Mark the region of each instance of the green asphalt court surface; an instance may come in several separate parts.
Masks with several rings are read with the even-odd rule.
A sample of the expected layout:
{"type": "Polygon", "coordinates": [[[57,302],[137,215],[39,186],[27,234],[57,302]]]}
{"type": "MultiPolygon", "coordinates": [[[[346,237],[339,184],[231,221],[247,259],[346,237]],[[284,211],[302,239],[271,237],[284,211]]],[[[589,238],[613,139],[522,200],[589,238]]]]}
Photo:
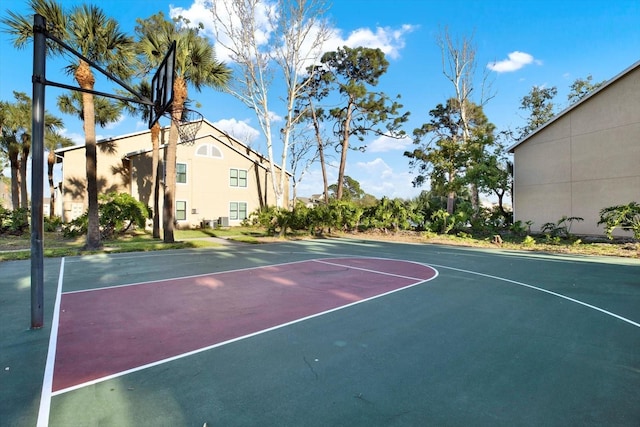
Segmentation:
{"type": "Polygon", "coordinates": [[[45,259],[45,328],[30,330],[30,261],[0,262],[0,426],[16,426],[432,426],[639,426],[640,418],[640,261],[631,259],[553,255],[536,253],[366,241],[355,239],[327,239],[256,245],[235,245],[216,248],[45,259]],[[266,329],[199,351],[52,394],[46,373],[51,371],[50,341],[57,295],[86,290],[249,269],[338,257],[402,260],[432,267],[438,274],[430,280],[338,309],[266,329]]]}

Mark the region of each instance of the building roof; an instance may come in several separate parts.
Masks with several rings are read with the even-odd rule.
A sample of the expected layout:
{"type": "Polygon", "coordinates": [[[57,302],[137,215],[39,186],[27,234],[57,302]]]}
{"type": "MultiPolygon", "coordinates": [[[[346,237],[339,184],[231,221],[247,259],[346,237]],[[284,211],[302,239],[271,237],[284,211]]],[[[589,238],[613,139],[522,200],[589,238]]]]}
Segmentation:
{"type": "MultiPolygon", "coordinates": [[[[225,136],[224,140],[213,134],[208,134],[199,136],[195,139],[201,139],[210,137],[221,143],[241,155],[249,159],[254,160],[248,155],[250,153],[256,156],[261,162],[267,160],[264,155],[252,149],[232,136],[218,128],[205,118],[203,121],[212,128],[217,130],[220,134],[225,136]]],[[[97,144],[102,144],[126,138],[150,133],[150,130],[145,130],[113,137],[105,138],[97,141],[97,144]]],[[[79,149],[84,148],[85,144],[80,144],[55,150],[56,154],[62,155],[66,152],[79,149]]],[[[153,151],[150,147],[149,149],[139,150],[135,152],[124,153],[122,157],[128,157],[153,151]]],[[[281,169],[280,165],[274,164],[276,168],[281,169]]],[[[266,169],[266,167],[259,163],[256,164],[266,169]]],[[[285,171],[286,174],[291,175],[289,171],[285,171]]],[[[162,129],[166,129],[170,126],[166,126],[162,129]]]]}
{"type": "Polygon", "coordinates": [[[640,61],[638,61],[611,79],[607,81],[601,86],[570,106],[564,109],[524,138],[517,142],[507,149],[508,153],[513,153],[516,148],[527,141],[535,135],[555,122],[559,119],[590,100],[592,98],[596,96],[597,94],[640,67],[640,61]]]}

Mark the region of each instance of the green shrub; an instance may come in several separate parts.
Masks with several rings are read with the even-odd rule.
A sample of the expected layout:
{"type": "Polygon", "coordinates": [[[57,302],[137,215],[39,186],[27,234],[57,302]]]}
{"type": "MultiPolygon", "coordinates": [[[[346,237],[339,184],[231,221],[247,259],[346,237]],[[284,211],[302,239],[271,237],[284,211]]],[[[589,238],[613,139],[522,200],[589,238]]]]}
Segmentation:
{"type": "Polygon", "coordinates": [[[463,239],[471,239],[474,237],[470,234],[462,231],[457,233],[457,236],[463,239]]]}
{"type": "Polygon", "coordinates": [[[10,217],[11,211],[7,209],[2,206],[0,206],[0,234],[4,234],[8,226],[10,217]]]}
{"type": "Polygon", "coordinates": [[[83,235],[87,234],[88,220],[88,214],[86,211],[84,214],[77,218],[65,224],[63,224],[62,229],[63,236],[67,238],[74,238],[83,235]]]}
{"type": "Polygon", "coordinates": [[[19,208],[12,211],[2,207],[0,207],[0,234],[21,235],[29,230],[29,210],[25,208],[19,208]]]}
{"type": "Polygon", "coordinates": [[[513,223],[509,228],[510,231],[514,234],[518,236],[523,236],[530,232],[530,228],[533,223],[532,221],[526,221],[524,224],[522,221],[518,220],[513,223]]]}
{"type": "Polygon", "coordinates": [[[574,221],[583,221],[584,219],[580,217],[570,217],[564,216],[555,223],[550,222],[546,223],[541,227],[541,231],[548,237],[548,240],[555,240],[555,238],[562,239],[562,238],[569,239],[573,237],[570,232],[572,225],[574,221]]]}
{"type": "Polygon", "coordinates": [[[526,247],[533,247],[536,243],[536,239],[529,235],[527,235],[524,239],[522,243],[523,246],[526,247]]]}
{"type": "Polygon", "coordinates": [[[152,216],[149,208],[129,194],[125,193],[109,193],[100,197],[99,210],[100,224],[102,237],[108,239],[120,234],[124,234],[133,227],[144,228],[146,220],[152,216]]]}
{"type": "Polygon", "coordinates": [[[605,224],[605,233],[609,239],[613,239],[613,231],[617,228],[627,231],[632,231],[635,239],[640,239],[640,205],[636,202],[632,202],[626,205],[619,205],[605,208],[600,211],[600,218],[597,225],[605,224]]]}
{"type": "Polygon", "coordinates": [[[58,230],[62,225],[62,221],[60,217],[56,216],[52,217],[44,217],[44,231],[49,232],[54,232],[58,230]]]}
{"type": "MultiPolygon", "coordinates": [[[[151,212],[149,208],[127,193],[111,193],[100,196],[99,207],[99,219],[101,235],[102,239],[110,239],[117,235],[124,234],[133,227],[144,228],[146,219],[151,217],[151,212]]],[[[61,227],[65,237],[76,237],[87,233],[88,221],[88,213],[86,213],[61,227]]]]}

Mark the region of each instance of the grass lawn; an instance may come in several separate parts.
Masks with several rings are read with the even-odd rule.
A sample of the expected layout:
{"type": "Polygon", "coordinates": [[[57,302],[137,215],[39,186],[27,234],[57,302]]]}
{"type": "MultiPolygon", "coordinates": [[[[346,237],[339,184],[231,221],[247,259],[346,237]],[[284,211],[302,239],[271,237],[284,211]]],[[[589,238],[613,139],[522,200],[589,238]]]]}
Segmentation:
{"type": "MultiPolygon", "coordinates": [[[[103,249],[99,251],[86,251],[82,249],[85,243],[84,236],[76,238],[64,238],[61,233],[53,232],[45,232],[44,239],[44,257],[56,257],[80,255],[102,252],[132,252],[219,246],[221,243],[205,240],[209,237],[215,237],[207,230],[176,230],[174,234],[176,243],[165,243],[160,239],[153,239],[150,233],[144,233],[140,232],[126,235],[114,240],[103,241],[103,249]]],[[[30,259],[30,235],[22,236],[1,236],[0,241],[0,261],[30,259]]]]}
{"type": "MultiPolygon", "coordinates": [[[[268,235],[263,229],[244,227],[231,227],[211,229],[174,230],[175,243],[165,243],[160,239],[153,239],[149,232],[139,232],[127,235],[114,240],[104,241],[102,251],[83,251],[85,238],[64,238],[61,233],[44,233],[44,257],[56,257],[80,255],[101,252],[132,252],[219,246],[223,243],[211,237],[237,242],[254,244],[312,237],[307,235],[293,234],[286,237],[275,237],[268,235]]],[[[544,237],[504,239],[501,244],[493,243],[491,237],[477,238],[469,236],[439,235],[415,232],[384,233],[380,232],[361,232],[357,233],[337,233],[330,237],[339,237],[406,242],[413,243],[455,245],[460,246],[560,253],[640,258],[640,244],[636,242],[622,241],[608,241],[604,240],[591,242],[578,240],[566,241],[550,241],[544,237]]],[[[16,236],[0,236],[0,261],[30,259],[30,235],[16,236]]]]}

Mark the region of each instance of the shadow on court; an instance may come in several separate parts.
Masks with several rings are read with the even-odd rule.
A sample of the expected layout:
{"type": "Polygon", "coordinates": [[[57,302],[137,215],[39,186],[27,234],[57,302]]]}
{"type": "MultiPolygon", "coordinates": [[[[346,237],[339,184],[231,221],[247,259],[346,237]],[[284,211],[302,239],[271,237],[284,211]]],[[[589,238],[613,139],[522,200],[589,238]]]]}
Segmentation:
{"type": "MultiPolygon", "coordinates": [[[[2,334],[0,403],[1,425],[22,426],[48,420],[51,426],[101,425],[116,426],[207,426],[450,425],[640,425],[640,261],[615,258],[596,258],[348,240],[344,239],[132,254],[119,254],[45,260],[45,329],[29,331],[29,262],[0,263],[0,330],[2,334]],[[280,324],[266,324],[255,331],[214,345],[60,390],[47,389],[45,369],[57,287],[62,265],[62,302],[74,295],[96,296],[83,304],[107,305],[102,289],[145,283],[150,287],[176,280],[188,291],[189,276],[213,277],[227,287],[244,286],[251,293],[267,282],[254,274],[289,262],[310,268],[281,281],[261,303],[235,310],[230,297],[212,293],[198,310],[226,310],[218,321],[228,330],[233,322],[256,322],[250,310],[278,319],[277,314],[327,297],[323,287],[331,286],[333,294],[355,294],[348,286],[365,287],[376,281],[366,275],[382,271],[383,260],[401,260],[433,267],[438,277],[374,297],[365,297],[309,316],[304,310],[280,324]],[[313,259],[378,258],[359,271],[351,264],[328,271],[311,269],[313,259]],[[304,288],[313,295],[276,305],[277,297],[288,288],[304,288]],[[222,274],[242,272],[239,283],[224,282],[222,274]]],[[[132,333],[141,320],[130,316],[136,307],[153,312],[153,298],[141,298],[124,311],[111,307],[112,317],[121,317],[122,334],[132,333]]],[[[196,335],[215,326],[196,322],[181,334],[196,335]]],[[[77,331],[78,324],[72,330],[56,329],[59,347],[77,331]]],[[[177,314],[195,304],[181,304],[177,288],[172,290],[177,314]]],[[[95,346],[109,354],[112,345],[97,338],[95,346]]],[[[393,271],[391,275],[411,277],[410,271],[393,271]]],[[[130,353],[146,351],[132,342],[130,353]]],[[[81,347],[73,357],[83,358],[81,347]]],[[[173,327],[170,321],[159,330],[173,327]]],[[[166,308],[157,312],[159,320],[166,308]]]]}

